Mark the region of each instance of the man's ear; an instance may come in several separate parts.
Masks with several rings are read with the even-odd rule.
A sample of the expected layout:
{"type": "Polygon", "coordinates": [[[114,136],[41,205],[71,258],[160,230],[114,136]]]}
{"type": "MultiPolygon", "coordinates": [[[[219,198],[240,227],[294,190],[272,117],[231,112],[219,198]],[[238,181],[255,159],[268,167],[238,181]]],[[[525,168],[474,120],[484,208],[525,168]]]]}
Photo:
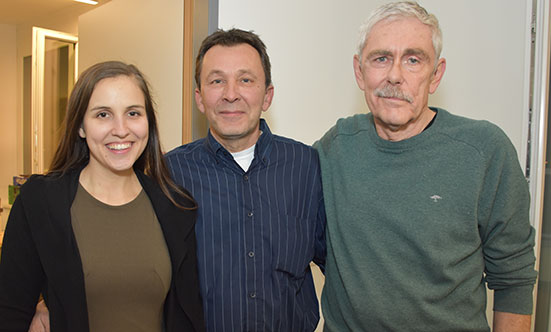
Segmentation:
{"type": "Polygon", "coordinates": [[[270,84],[266,89],[266,90],[262,107],[262,111],[267,111],[271,104],[273,99],[274,93],[274,88],[272,84],[270,84]]]}
{"type": "Polygon", "coordinates": [[[432,94],[434,93],[439,85],[442,78],[444,74],[446,67],[446,62],[445,58],[440,58],[436,66],[435,70],[433,74],[429,88],[429,93],[432,94]]]}
{"type": "Polygon", "coordinates": [[[205,114],[205,109],[203,104],[202,101],[201,91],[197,88],[195,90],[195,95],[194,93],[196,104],[201,113],[205,114]]]}
{"type": "Polygon", "coordinates": [[[353,67],[356,80],[357,83],[360,89],[363,91],[365,87],[365,84],[361,69],[361,60],[360,58],[356,53],[353,58],[353,67]]]}

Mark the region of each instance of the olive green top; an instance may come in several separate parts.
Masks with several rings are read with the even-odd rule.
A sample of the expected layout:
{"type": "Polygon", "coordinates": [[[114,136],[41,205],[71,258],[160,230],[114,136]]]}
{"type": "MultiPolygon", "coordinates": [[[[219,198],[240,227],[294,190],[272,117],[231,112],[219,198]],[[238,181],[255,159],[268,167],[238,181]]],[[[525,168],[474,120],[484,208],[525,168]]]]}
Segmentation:
{"type": "Polygon", "coordinates": [[[171,281],[171,266],[169,254],[159,223],[149,199],[143,190],[132,202],[119,206],[113,206],[102,203],[93,197],[79,184],[76,196],[71,208],[71,219],[82,262],[90,327],[90,332],[117,331],[161,331],[163,306],[171,281]]]}

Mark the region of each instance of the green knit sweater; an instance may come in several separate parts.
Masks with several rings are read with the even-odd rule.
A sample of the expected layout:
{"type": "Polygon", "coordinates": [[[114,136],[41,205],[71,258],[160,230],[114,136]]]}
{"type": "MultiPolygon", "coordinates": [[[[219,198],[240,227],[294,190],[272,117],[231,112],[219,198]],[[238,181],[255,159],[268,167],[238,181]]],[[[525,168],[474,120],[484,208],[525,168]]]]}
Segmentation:
{"type": "Polygon", "coordinates": [[[524,314],[532,312],[532,292],[536,277],[534,269],[534,231],[529,222],[529,193],[514,148],[504,133],[496,126],[486,121],[477,121],[455,116],[442,109],[432,109],[438,111],[434,123],[422,133],[404,141],[392,142],[381,139],[376,133],[371,114],[360,114],[341,120],[314,145],[319,152],[327,217],[327,245],[326,280],[321,302],[327,331],[490,331],[485,315],[486,297],[485,284],[495,291],[494,310],[524,314]]]}

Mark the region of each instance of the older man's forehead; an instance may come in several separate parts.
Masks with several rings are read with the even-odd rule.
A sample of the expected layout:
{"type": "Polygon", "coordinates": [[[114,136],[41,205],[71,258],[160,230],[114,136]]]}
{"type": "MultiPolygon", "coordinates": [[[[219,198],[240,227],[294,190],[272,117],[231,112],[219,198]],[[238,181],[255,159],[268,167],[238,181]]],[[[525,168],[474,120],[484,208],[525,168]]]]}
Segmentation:
{"type": "Polygon", "coordinates": [[[407,52],[411,54],[428,55],[431,50],[424,50],[423,45],[417,45],[413,44],[414,40],[425,42],[430,45],[432,51],[434,48],[432,36],[432,31],[430,27],[414,17],[401,17],[399,18],[392,18],[383,20],[374,25],[370,31],[365,37],[362,53],[366,52],[371,53],[375,51],[382,52],[388,51],[393,52],[392,47],[406,47],[407,52]],[[401,42],[398,42],[400,36],[411,34],[412,30],[411,28],[405,28],[401,31],[397,33],[388,33],[389,25],[401,22],[415,22],[426,28],[428,33],[425,38],[414,38],[417,37],[424,37],[422,33],[417,33],[409,38],[401,42]],[[387,47],[383,44],[388,37],[388,42],[395,44],[387,47]],[[380,38],[382,34],[386,37],[380,38]],[[374,41],[377,45],[373,46],[374,41]],[[376,48],[376,50],[370,49],[371,48],[376,48]],[[411,42],[411,45],[406,44],[411,42]]]}

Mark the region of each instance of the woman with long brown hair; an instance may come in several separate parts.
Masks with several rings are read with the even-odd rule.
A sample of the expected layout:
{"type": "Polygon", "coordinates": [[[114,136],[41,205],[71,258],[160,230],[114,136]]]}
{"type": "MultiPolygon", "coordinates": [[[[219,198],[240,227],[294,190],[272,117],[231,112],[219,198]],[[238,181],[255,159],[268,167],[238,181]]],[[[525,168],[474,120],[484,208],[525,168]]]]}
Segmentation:
{"type": "Polygon", "coordinates": [[[24,185],[12,208],[6,229],[0,262],[0,331],[27,331],[41,292],[49,311],[51,331],[202,331],[204,322],[198,283],[194,229],[197,205],[191,196],[172,182],[162,155],[154,108],[148,85],[141,72],[133,65],[112,61],[97,64],[84,71],[75,86],[69,101],[65,122],[65,132],[47,175],[33,175],[24,185]]]}

